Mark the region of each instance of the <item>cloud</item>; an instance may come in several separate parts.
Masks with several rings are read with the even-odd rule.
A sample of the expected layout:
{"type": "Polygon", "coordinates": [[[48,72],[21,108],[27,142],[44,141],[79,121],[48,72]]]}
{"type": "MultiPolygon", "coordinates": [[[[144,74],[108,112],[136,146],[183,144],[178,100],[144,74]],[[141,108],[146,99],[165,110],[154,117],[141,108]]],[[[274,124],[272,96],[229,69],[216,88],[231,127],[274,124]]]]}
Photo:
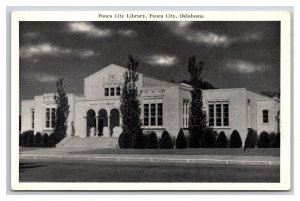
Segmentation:
{"type": "Polygon", "coordinates": [[[133,37],[137,36],[137,32],[136,31],[127,29],[128,30],[120,30],[119,29],[118,34],[125,37],[133,37]]]}
{"type": "Polygon", "coordinates": [[[238,37],[231,37],[227,35],[223,34],[218,34],[211,31],[203,30],[196,30],[191,28],[190,25],[194,22],[163,22],[163,24],[167,26],[174,34],[179,36],[185,39],[186,40],[200,44],[213,47],[220,46],[226,47],[234,43],[244,41],[244,42],[248,42],[260,39],[261,35],[256,33],[252,33],[248,34],[238,37]]]}
{"type": "Polygon", "coordinates": [[[89,36],[94,37],[100,37],[100,38],[104,37],[108,37],[112,36],[112,30],[110,29],[103,29],[99,28],[88,22],[71,22],[67,24],[69,25],[68,26],[70,31],[76,33],[83,33],[89,36]]]}
{"type": "Polygon", "coordinates": [[[178,60],[176,56],[164,55],[153,55],[148,57],[147,56],[147,60],[146,62],[151,65],[166,66],[171,66],[178,62],[178,60]]]}
{"type": "Polygon", "coordinates": [[[73,56],[83,58],[91,57],[99,55],[98,54],[98,53],[92,50],[86,49],[81,49],[65,48],[53,45],[49,43],[43,43],[39,44],[31,45],[26,45],[20,48],[20,57],[26,59],[32,59],[33,57],[33,61],[36,61],[36,58],[42,56],[73,56]]]}
{"type": "Polygon", "coordinates": [[[25,78],[28,79],[36,81],[42,83],[54,83],[58,80],[58,76],[52,74],[40,72],[32,72],[26,71],[24,74],[25,78]]]}
{"type": "Polygon", "coordinates": [[[226,61],[225,64],[226,70],[235,71],[235,72],[244,73],[248,73],[263,72],[267,70],[270,66],[265,64],[259,63],[255,63],[247,61],[241,60],[229,60],[231,61],[226,61]]]}

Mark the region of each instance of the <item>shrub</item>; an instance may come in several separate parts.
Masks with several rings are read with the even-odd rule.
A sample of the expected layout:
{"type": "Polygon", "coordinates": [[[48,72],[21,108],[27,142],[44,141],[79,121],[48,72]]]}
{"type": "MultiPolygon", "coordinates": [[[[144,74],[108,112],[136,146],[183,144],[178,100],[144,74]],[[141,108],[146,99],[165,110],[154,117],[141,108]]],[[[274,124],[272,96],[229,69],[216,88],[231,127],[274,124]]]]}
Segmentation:
{"type": "Polygon", "coordinates": [[[160,149],[173,149],[173,143],[170,135],[167,130],[164,130],[161,136],[160,141],[160,149]]]}
{"type": "Polygon", "coordinates": [[[273,132],[272,133],[271,132],[269,136],[270,140],[270,147],[275,148],[280,148],[280,133],[277,133],[277,134],[273,132]]]}
{"type": "Polygon", "coordinates": [[[186,149],[187,147],[187,143],[186,138],[182,129],[181,128],[177,136],[176,141],[176,149],[186,149]]]}
{"type": "Polygon", "coordinates": [[[49,141],[49,137],[47,133],[43,134],[43,135],[41,143],[41,146],[44,147],[49,147],[50,145],[49,141]]]}
{"type": "Polygon", "coordinates": [[[210,128],[206,128],[204,131],[204,133],[202,143],[202,147],[207,148],[215,148],[216,146],[216,137],[217,133],[215,132],[210,128]]]}
{"type": "Polygon", "coordinates": [[[188,144],[188,147],[191,148],[199,148],[201,147],[201,143],[200,136],[203,136],[203,131],[199,128],[192,128],[194,129],[189,129],[189,135],[187,140],[188,144]]]}
{"type": "Polygon", "coordinates": [[[40,132],[37,132],[34,137],[33,146],[36,147],[41,147],[42,135],[40,132]]]}
{"type": "Polygon", "coordinates": [[[57,143],[56,139],[57,139],[55,135],[55,131],[53,134],[52,132],[49,136],[49,146],[51,147],[55,147],[56,145],[56,141],[57,143]]]}
{"type": "Polygon", "coordinates": [[[122,132],[119,137],[118,139],[118,143],[120,148],[125,149],[132,148],[132,142],[131,137],[128,133],[124,132],[122,132]]]}
{"type": "Polygon", "coordinates": [[[229,147],[232,148],[241,148],[242,146],[242,142],[239,132],[236,130],[234,130],[231,135],[230,138],[229,147]]]}
{"type": "Polygon", "coordinates": [[[27,130],[29,131],[24,131],[22,134],[22,146],[26,147],[27,145],[27,143],[29,135],[33,134],[34,131],[32,130],[27,130]]]}
{"type": "Polygon", "coordinates": [[[227,148],[228,146],[228,142],[227,137],[223,131],[221,131],[218,136],[216,140],[216,147],[219,148],[227,148]]]}
{"type": "Polygon", "coordinates": [[[257,132],[251,128],[249,128],[248,131],[247,136],[245,140],[245,148],[255,148],[255,147],[257,143],[257,132]]]}
{"type": "Polygon", "coordinates": [[[260,133],[257,144],[259,148],[269,148],[270,146],[270,137],[268,133],[264,131],[260,133]]]}
{"type": "Polygon", "coordinates": [[[149,133],[146,137],[146,148],[149,149],[157,149],[159,146],[157,135],[154,131],[151,131],[150,134],[149,133]]]}
{"type": "Polygon", "coordinates": [[[133,146],[134,149],[144,149],[145,147],[145,137],[142,131],[138,133],[137,134],[134,139],[133,146]]]}
{"type": "Polygon", "coordinates": [[[19,134],[19,146],[22,146],[22,134],[19,134]]]}

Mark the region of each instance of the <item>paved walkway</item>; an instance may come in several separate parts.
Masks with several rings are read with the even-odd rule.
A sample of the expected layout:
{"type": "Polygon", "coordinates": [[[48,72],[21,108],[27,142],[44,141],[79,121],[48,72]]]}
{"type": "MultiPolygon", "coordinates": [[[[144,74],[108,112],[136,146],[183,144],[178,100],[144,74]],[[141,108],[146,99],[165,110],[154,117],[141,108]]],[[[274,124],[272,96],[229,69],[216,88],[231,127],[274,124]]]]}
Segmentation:
{"type": "MultiPolygon", "coordinates": [[[[47,148],[31,150],[25,150],[20,152],[20,159],[47,159],[70,160],[86,160],[101,161],[124,162],[137,162],[160,163],[184,163],[207,164],[225,164],[248,165],[280,165],[280,157],[270,156],[239,156],[217,155],[165,155],[143,154],[79,154],[69,153],[71,152],[87,150],[87,147],[67,147],[62,147],[58,148],[47,148]]],[[[93,149],[89,147],[88,149],[93,149]]]]}

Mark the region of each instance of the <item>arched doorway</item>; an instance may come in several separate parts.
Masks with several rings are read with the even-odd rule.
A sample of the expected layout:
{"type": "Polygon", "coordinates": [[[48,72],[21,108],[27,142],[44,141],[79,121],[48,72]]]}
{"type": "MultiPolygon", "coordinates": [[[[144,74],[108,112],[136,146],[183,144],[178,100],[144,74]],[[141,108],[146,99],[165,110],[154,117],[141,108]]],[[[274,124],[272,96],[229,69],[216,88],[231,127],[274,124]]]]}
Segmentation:
{"type": "Polygon", "coordinates": [[[90,137],[95,135],[96,122],[95,111],[93,109],[89,109],[91,110],[88,110],[86,115],[87,123],[87,129],[86,134],[87,132],[87,137],[90,137]]]}
{"type": "Polygon", "coordinates": [[[105,109],[101,109],[100,111],[99,109],[98,116],[98,135],[101,136],[103,135],[103,129],[104,127],[108,127],[108,120],[107,111],[105,109]]]}
{"type": "Polygon", "coordinates": [[[117,126],[120,126],[120,113],[118,109],[114,108],[110,111],[110,126],[109,124],[110,128],[109,126],[110,130],[110,131],[111,136],[113,132],[113,128],[117,126]]]}

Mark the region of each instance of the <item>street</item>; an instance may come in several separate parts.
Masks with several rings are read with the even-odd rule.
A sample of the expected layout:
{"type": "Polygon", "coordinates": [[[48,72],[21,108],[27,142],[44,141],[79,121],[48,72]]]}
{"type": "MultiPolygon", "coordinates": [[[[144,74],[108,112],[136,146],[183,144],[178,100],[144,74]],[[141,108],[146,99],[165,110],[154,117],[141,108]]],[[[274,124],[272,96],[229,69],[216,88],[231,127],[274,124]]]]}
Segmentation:
{"type": "Polygon", "coordinates": [[[20,162],[20,182],[280,182],[280,166],[274,166],[240,165],[226,165],[192,164],[176,164],[154,163],[100,162],[102,161],[80,161],[46,160],[36,160],[22,159],[20,162]]]}

